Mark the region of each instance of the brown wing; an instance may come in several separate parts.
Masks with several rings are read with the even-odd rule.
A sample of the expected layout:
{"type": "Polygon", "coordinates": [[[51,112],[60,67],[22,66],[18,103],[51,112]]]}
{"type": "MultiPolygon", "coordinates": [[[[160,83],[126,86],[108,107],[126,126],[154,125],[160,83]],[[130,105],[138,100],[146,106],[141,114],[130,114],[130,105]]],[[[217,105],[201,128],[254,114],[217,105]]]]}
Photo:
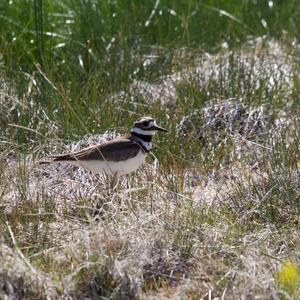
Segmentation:
{"type": "Polygon", "coordinates": [[[53,162],[56,161],[64,161],[85,160],[98,160],[115,161],[119,161],[127,159],[136,156],[141,149],[140,145],[127,138],[122,137],[98,145],[89,147],[77,152],[61,155],[51,157],[53,162]]]}

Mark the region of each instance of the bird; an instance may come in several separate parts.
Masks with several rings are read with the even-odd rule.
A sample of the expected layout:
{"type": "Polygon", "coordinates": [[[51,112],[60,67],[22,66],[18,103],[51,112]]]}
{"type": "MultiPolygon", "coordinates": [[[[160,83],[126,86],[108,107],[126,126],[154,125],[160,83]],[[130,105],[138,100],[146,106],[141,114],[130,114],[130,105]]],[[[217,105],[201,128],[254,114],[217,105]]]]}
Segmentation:
{"type": "Polygon", "coordinates": [[[152,148],[152,138],[157,131],[167,132],[167,129],[160,127],[152,117],[145,116],[138,119],[134,123],[130,133],[96,145],[91,146],[76,152],[59,155],[49,156],[47,160],[43,160],[38,163],[43,164],[69,164],[84,168],[86,170],[96,174],[104,174],[112,176],[114,179],[121,175],[128,174],[137,170],[144,162],[148,154],[152,148]]]}

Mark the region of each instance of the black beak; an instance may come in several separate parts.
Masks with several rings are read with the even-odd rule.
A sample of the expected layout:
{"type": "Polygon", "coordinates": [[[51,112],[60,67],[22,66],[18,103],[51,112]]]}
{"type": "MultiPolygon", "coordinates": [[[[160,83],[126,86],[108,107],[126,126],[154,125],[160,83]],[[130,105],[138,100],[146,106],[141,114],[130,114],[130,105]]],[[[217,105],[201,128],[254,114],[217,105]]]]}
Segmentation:
{"type": "Polygon", "coordinates": [[[151,128],[151,130],[155,130],[164,132],[168,132],[168,130],[157,125],[153,125],[151,128]]]}

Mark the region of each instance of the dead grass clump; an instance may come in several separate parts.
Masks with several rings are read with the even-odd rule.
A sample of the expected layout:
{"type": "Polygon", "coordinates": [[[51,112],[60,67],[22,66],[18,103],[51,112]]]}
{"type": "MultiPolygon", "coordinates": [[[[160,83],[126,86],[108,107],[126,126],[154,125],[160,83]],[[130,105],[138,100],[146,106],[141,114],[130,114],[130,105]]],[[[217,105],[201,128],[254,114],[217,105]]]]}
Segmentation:
{"type": "MultiPolygon", "coordinates": [[[[2,293],[2,297],[10,297],[10,299],[43,298],[56,299],[58,295],[56,290],[58,287],[50,278],[31,265],[29,261],[17,247],[16,243],[14,248],[14,250],[3,243],[2,244],[0,250],[0,259],[1,263],[0,272],[1,285],[0,296],[2,293]]],[[[12,240],[15,237],[11,236],[12,240]]]]}
{"type": "Polygon", "coordinates": [[[201,110],[192,112],[190,115],[184,117],[178,126],[178,134],[199,139],[204,147],[210,147],[222,143],[226,144],[229,139],[231,142],[234,135],[246,140],[258,140],[263,138],[274,124],[270,112],[267,111],[264,106],[256,107],[248,107],[242,100],[234,99],[228,99],[224,101],[213,101],[206,103],[204,107],[201,110]]]}
{"type": "Polygon", "coordinates": [[[299,144],[299,138],[298,131],[292,131],[281,134],[279,139],[270,138],[270,148],[265,150],[265,153],[261,156],[261,160],[253,170],[256,176],[251,178],[242,176],[235,183],[231,199],[232,205],[238,216],[243,218],[246,225],[253,221],[266,224],[273,224],[279,227],[284,226],[289,223],[298,222],[298,215],[300,210],[299,201],[300,176],[299,169],[299,163],[300,159],[298,150],[299,144]],[[289,138],[292,134],[294,137],[292,141],[289,138]]]}
{"type": "MultiPolygon", "coordinates": [[[[123,179],[114,195],[100,189],[105,183],[98,179],[99,187],[92,192],[84,188],[86,184],[84,175],[76,174],[78,187],[81,192],[81,200],[75,194],[76,189],[68,176],[72,176],[73,169],[66,172],[65,168],[51,170],[57,175],[61,173],[59,190],[49,196],[52,189],[56,189],[54,178],[48,175],[49,184],[42,185],[46,170],[38,171],[32,167],[30,160],[25,160],[29,165],[22,166],[28,171],[13,174],[9,168],[5,168],[4,178],[23,181],[32,183],[35,178],[44,193],[29,193],[23,198],[18,194],[13,210],[6,212],[1,222],[1,226],[5,243],[14,246],[10,232],[5,224],[9,224],[11,231],[22,252],[16,252],[22,259],[13,261],[26,267],[21,276],[25,287],[19,286],[27,297],[31,295],[25,279],[37,274],[44,274],[41,278],[47,282],[33,290],[42,298],[51,293],[56,297],[79,299],[86,297],[106,297],[130,299],[156,296],[173,299],[188,296],[234,298],[269,294],[278,295],[273,275],[278,265],[277,259],[283,258],[287,250],[279,246],[287,235],[278,228],[275,221],[264,219],[271,207],[264,207],[264,199],[256,197],[255,188],[262,196],[267,190],[267,181],[272,187],[272,180],[280,178],[269,170],[267,162],[259,166],[264,177],[251,173],[256,169],[239,165],[234,168],[230,166],[218,175],[206,178],[207,192],[205,188],[197,187],[202,200],[191,196],[192,186],[187,182],[193,180],[188,174],[159,172],[152,166],[145,166],[138,178],[123,179]],[[90,209],[94,204],[93,194],[104,199],[102,213],[96,222],[91,218],[90,209]],[[48,211],[42,202],[50,199],[53,207],[48,211]],[[212,195],[214,200],[204,201],[212,195]],[[46,218],[46,213],[52,213],[50,218],[46,218]]],[[[7,277],[6,286],[17,286],[13,277],[7,277]]],[[[285,209],[283,202],[275,205],[283,213],[285,209]]],[[[11,182],[7,189],[12,190],[16,187],[11,182]]],[[[91,186],[95,183],[95,178],[89,178],[91,186]]],[[[297,186],[289,184],[291,189],[296,190],[297,186]]],[[[276,194],[272,194],[273,200],[276,194]]],[[[289,211],[295,215],[295,211],[289,211]]]]}
{"type": "Polygon", "coordinates": [[[206,53],[200,56],[196,54],[192,55],[194,58],[187,63],[185,59],[187,55],[187,50],[178,51],[174,57],[174,69],[180,70],[170,75],[161,77],[156,83],[152,83],[141,81],[134,81],[131,86],[131,94],[135,97],[139,97],[151,103],[159,101],[164,104],[169,105],[176,103],[182,95],[181,91],[184,86],[195,86],[196,88],[205,99],[218,98],[245,97],[249,98],[254,96],[261,103],[267,103],[269,97],[280,97],[285,99],[291,94],[293,85],[293,80],[290,75],[295,71],[291,50],[283,46],[283,44],[274,40],[270,40],[264,36],[253,40],[250,40],[242,46],[240,50],[230,51],[226,48],[218,54],[213,55],[206,53]]]}

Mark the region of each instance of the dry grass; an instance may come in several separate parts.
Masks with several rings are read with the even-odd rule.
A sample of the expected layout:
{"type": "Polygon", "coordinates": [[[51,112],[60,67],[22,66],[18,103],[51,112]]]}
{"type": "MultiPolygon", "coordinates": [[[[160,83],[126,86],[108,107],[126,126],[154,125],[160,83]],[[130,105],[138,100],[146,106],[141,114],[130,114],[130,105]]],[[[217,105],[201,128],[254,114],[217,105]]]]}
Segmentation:
{"type": "MultiPolygon", "coordinates": [[[[3,135],[0,163],[0,190],[1,200],[0,297],[8,299],[198,299],[256,299],[261,298],[292,299],[293,291],[278,283],[278,272],[287,258],[299,266],[299,202],[300,196],[299,113],[291,115],[293,104],[289,92],[294,86],[288,77],[291,70],[290,57],[274,41],[262,53],[256,40],[252,52],[242,49],[236,61],[240,67],[230,67],[230,53],[222,53],[205,62],[197,60],[198,66],[163,79],[163,86],[150,86],[157,92],[164,94],[164,88],[170,88],[165,104],[167,109],[191,98],[183,93],[195,91],[200,84],[204,93],[211,92],[220,83],[229,84],[224,90],[230,90],[230,70],[237,70],[236,80],[248,72],[247,87],[240,88],[239,98],[225,93],[220,97],[214,96],[215,101],[208,101],[197,111],[188,111],[175,126],[175,136],[191,146],[189,150],[182,149],[168,159],[168,163],[161,164],[151,156],[146,165],[135,174],[121,179],[116,191],[111,191],[106,177],[90,175],[80,169],[56,166],[40,167],[36,162],[48,152],[57,152],[67,148],[73,150],[116,136],[116,131],[108,131],[103,135],[87,136],[77,142],[69,142],[66,147],[57,137],[58,125],[52,122],[47,123],[47,113],[35,110],[26,131],[49,129],[48,144],[30,143],[31,155],[21,154],[9,133],[10,105],[2,107],[3,123],[9,132],[3,135]],[[247,95],[259,92],[274,96],[274,102],[259,103],[247,101],[247,95]],[[189,156],[189,162],[186,166],[175,160],[181,155],[189,156]],[[285,104],[276,102],[284,93],[288,99],[285,104]],[[255,85],[254,78],[265,85],[263,89],[255,85]],[[187,78],[194,78],[191,89],[187,78]],[[277,50],[269,56],[271,46],[277,50]],[[203,158],[203,165],[199,164],[198,156],[203,158]],[[212,67],[216,72],[205,73],[212,67]]],[[[12,101],[14,109],[28,111],[31,104],[3,87],[0,102],[12,101]]],[[[158,96],[149,89],[144,95],[158,96]]]]}

